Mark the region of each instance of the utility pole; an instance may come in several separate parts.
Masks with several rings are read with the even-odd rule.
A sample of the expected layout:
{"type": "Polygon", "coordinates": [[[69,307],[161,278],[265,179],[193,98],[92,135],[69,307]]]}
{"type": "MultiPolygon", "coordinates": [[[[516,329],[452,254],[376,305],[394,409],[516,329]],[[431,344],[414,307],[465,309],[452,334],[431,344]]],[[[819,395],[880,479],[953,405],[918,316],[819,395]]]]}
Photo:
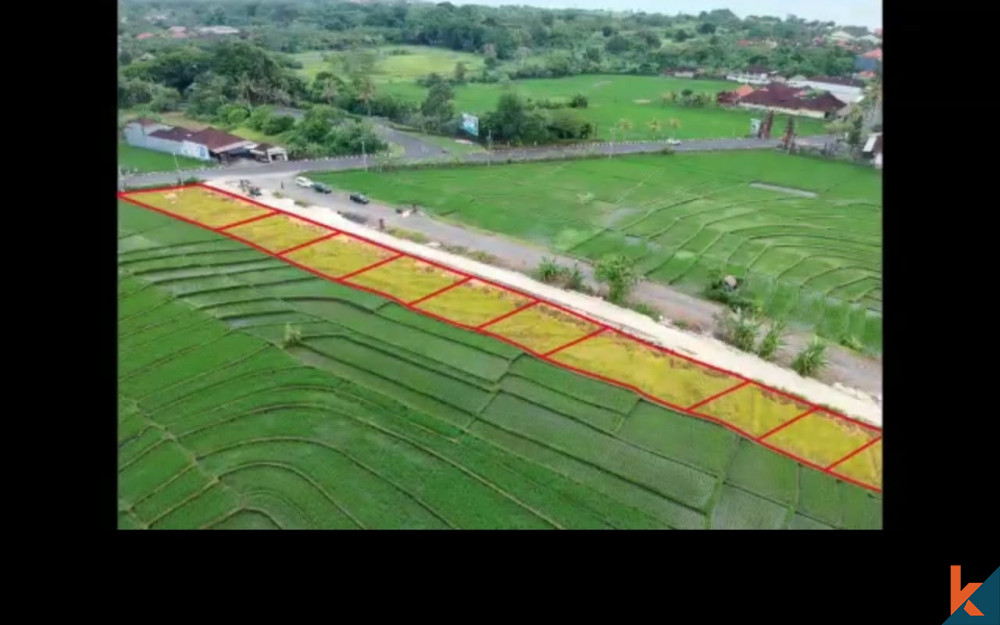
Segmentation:
{"type": "Polygon", "coordinates": [[[173,159],[175,163],[175,167],[178,178],[178,185],[182,184],[181,183],[181,175],[179,165],[177,158],[176,153],[172,153],[173,159]]]}
{"type": "Polygon", "coordinates": [[[365,150],[365,142],[362,138],[361,142],[363,161],[365,171],[367,171],[368,167],[367,166],[367,158],[365,150]]]}

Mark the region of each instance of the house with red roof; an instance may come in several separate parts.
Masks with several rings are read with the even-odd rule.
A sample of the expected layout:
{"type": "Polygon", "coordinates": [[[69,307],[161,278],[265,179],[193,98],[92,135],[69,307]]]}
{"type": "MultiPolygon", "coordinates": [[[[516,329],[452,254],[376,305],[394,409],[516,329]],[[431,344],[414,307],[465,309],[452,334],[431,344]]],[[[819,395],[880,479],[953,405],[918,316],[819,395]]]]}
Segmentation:
{"type": "Polygon", "coordinates": [[[855,69],[859,71],[875,71],[882,63],[882,48],[877,48],[863,54],[857,56],[855,62],[855,69]]]}
{"type": "Polygon", "coordinates": [[[144,32],[137,35],[136,38],[138,40],[144,40],[155,37],[156,36],[152,33],[148,32],[144,32]]]}
{"type": "Polygon", "coordinates": [[[737,103],[738,107],[823,119],[830,119],[846,107],[847,103],[838,99],[828,91],[819,91],[814,89],[793,87],[782,83],[772,82],[739,99],[737,103]]]}
{"type": "MultiPolygon", "coordinates": [[[[126,141],[129,145],[206,161],[215,160],[226,161],[235,156],[250,155],[252,149],[259,147],[257,143],[215,128],[209,127],[198,130],[171,126],[145,118],[141,118],[127,123],[123,130],[126,141]]],[[[282,149],[267,145],[268,152],[286,161],[287,155],[282,149]]]]}

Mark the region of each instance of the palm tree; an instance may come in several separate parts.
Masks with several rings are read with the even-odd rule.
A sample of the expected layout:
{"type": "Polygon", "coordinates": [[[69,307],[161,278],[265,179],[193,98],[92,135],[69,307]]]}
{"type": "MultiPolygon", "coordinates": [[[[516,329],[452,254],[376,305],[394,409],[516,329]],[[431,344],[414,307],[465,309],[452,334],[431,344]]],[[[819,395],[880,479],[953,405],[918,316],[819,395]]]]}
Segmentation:
{"type": "Polygon", "coordinates": [[[682,126],[679,120],[675,118],[671,118],[667,122],[672,131],[672,135],[675,140],[676,138],[677,130],[682,126]]]}
{"type": "Polygon", "coordinates": [[[375,92],[375,86],[372,80],[366,75],[361,81],[359,96],[360,100],[365,103],[367,111],[367,115],[371,116],[371,105],[370,107],[371,100],[374,96],[375,92]]]}
{"type": "Polygon", "coordinates": [[[340,92],[340,86],[336,80],[331,78],[324,81],[321,93],[321,98],[328,104],[332,105],[334,101],[340,92]]]}
{"type": "Polygon", "coordinates": [[[658,137],[662,129],[662,125],[660,121],[656,119],[648,121],[647,126],[653,135],[654,139],[658,137]]]}
{"type": "Polygon", "coordinates": [[[630,120],[622,118],[617,122],[616,127],[619,130],[624,134],[627,133],[633,129],[634,125],[630,120]]]}

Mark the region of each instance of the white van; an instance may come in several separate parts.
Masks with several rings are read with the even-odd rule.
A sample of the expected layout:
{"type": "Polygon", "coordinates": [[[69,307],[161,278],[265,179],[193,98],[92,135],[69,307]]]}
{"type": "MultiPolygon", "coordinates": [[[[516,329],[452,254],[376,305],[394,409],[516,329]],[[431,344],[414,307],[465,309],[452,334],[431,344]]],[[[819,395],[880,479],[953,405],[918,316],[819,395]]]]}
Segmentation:
{"type": "Polygon", "coordinates": [[[295,177],[295,185],[306,188],[313,188],[313,182],[308,179],[304,177],[295,177]]]}

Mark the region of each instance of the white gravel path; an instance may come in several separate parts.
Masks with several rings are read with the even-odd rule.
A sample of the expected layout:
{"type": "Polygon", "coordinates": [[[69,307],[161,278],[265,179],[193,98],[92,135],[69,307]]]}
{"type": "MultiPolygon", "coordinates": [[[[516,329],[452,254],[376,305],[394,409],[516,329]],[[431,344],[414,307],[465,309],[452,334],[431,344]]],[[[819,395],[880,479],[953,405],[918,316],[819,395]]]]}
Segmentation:
{"type": "MultiPolygon", "coordinates": [[[[880,404],[868,395],[839,385],[831,386],[814,379],[801,377],[794,372],[734,348],[714,338],[687,332],[655,321],[639,313],[613,305],[599,298],[546,285],[520,273],[499,268],[411,241],[397,238],[369,227],[363,226],[345,219],[329,208],[314,206],[300,207],[290,198],[275,198],[272,192],[266,191],[258,201],[398,249],[531,294],[593,318],[629,334],[687,355],[709,364],[735,372],[769,386],[804,397],[814,403],[830,407],[850,416],[882,427],[882,412],[880,404]]],[[[231,192],[240,193],[236,181],[216,180],[205,184],[231,192]]]]}

